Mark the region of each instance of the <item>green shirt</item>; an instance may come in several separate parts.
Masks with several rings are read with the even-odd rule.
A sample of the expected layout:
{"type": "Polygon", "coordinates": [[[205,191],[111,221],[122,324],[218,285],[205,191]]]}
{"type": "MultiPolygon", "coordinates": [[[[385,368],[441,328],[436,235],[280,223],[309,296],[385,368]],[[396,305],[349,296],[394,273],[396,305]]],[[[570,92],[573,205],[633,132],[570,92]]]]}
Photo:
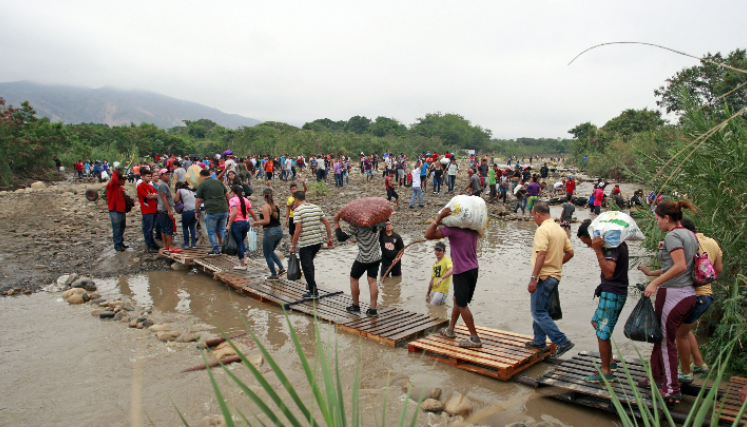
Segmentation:
{"type": "Polygon", "coordinates": [[[488,171],[488,184],[490,185],[494,185],[497,183],[496,180],[496,171],[492,169],[488,171]]]}
{"type": "Polygon", "coordinates": [[[196,194],[196,198],[202,199],[205,207],[205,213],[209,214],[228,213],[228,205],[225,194],[228,192],[225,187],[219,180],[207,177],[198,186],[196,194]]]}

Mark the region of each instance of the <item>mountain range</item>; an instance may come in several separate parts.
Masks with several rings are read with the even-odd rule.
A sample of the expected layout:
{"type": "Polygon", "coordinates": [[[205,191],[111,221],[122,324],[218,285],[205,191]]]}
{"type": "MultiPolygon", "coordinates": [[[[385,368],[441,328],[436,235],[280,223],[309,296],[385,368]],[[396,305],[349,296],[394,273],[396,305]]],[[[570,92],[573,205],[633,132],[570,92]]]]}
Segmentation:
{"type": "Polygon", "coordinates": [[[123,90],[110,87],[94,88],[59,85],[48,85],[25,81],[0,83],[0,97],[5,99],[7,103],[16,107],[28,100],[39,116],[47,117],[51,120],[74,124],[83,123],[104,123],[110,126],[149,123],[165,129],[184,125],[183,120],[209,119],[225,127],[236,128],[243,126],[254,126],[262,121],[235,114],[225,113],[217,109],[193,102],[183,100],[152,92],[136,90],[123,90]]]}

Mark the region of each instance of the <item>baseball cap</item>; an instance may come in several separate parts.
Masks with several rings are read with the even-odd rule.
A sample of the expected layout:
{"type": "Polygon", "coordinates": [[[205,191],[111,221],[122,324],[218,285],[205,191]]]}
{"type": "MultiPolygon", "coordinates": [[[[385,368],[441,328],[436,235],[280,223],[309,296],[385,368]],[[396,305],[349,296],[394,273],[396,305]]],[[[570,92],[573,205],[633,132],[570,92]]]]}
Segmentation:
{"type": "Polygon", "coordinates": [[[571,175],[569,175],[568,178],[571,179],[574,177],[571,175]]]}
{"type": "Polygon", "coordinates": [[[165,168],[164,168],[159,171],[159,174],[164,174],[169,173],[169,170],[165,168]]]}
{"type": "Polygon", "coordinates": [[[446,247],[444,243],[442,242],[437,242],[435,245],[434,249],[439,249],[445,251],[446,247]]]}

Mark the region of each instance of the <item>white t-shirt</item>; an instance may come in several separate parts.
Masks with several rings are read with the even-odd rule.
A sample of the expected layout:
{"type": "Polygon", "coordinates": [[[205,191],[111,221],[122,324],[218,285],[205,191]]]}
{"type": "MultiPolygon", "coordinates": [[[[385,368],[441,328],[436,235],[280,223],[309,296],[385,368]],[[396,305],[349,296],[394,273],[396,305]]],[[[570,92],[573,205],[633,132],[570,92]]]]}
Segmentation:
{"type": "Polygon", "coordinates": [[[326,169],[325,164],[325,162],[323,158],[318,158],[317,161],[317,169],[324,170],[326,169]]]}
{"type": "Polygon", "coordinates": [[[523,185],[519,183],[514,190],[513,194],[516,195],[517,195],[519,191],[523,188],[523,185]]]}
{"type": "Polygon", "coordinates": [[[291,159],[289,158],[288,157],[285,161],[285,169],[290,171],[291,169],[292,171],[292,164],[293,164],[291,159]]]}
{"type": "Polygon", "coordinates": [[[224,166],[225,166],[226,171],[232,171],[236,172],[237,167],[237,163],[232,159],[230,159],[226,161],[224,166]]]}
{"type": "Polygon", "coordinates": [[[421,181],[419,169],[415,169],[410,175],[412,176],[412,182],[413,188],[419,188],[421,184],[421,181]]]}
{"type": "Polygon", "coordinates": [[[563,184],[563,183],[559,181],[554,184],[553,187],[556,190],[560,190],[562,188],[563,184]]]}
{"type": "Polygon", "coordinates": [[[457,174],[457,171],[458,167],[455,162],[454,164],[453,162],[449,164],[447,172],[448,175],[452,175],[453,176],[457,174]]]}

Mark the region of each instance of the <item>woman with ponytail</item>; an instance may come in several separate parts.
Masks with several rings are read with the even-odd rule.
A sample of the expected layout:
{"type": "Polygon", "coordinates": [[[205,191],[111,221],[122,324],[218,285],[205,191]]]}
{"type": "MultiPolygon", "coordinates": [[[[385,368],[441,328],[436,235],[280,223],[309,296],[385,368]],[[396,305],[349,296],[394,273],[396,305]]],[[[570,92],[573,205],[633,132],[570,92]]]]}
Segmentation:
{"type": "MultiPolygon", "coordinates": [[[[691,313],[696,301],[696,295],[692,274],[694,266],[694,257],[698,250],[698,243],[694,233],[684,228],[681,223],[683,207],[695,212],[695,206],[688,200],[674,201],[664,200],[654,210],[657,225],[666,235],[663,241],[659,243],[659,256],[662,266],[660,270],[652,271],[643,265],[638,267],[645,275],[656,277],[645,289],[645,296],[650,297],[656,294],[655,309],[660,322],[663,334],[663,341],[654,345],[651,357],[651,364],[653,377],[665,401],[670,405],[681,402],[680,385],[678,379],[678,354],[675,340],[679,328],[691,313]]],[[[638,385],[649,386],[647,379],[638,385]]]]}
{"type": "Polygon", "coordinates": [[[246,249],[244,241],[250,229],[250,224],[248,220],[248,214],[256,221],[257,217],[252,208],[251,203],[248,199],[244,197],[244,191],[242,185],[235,185],[230,188],[234,195],[229,202],[229,217],[226,230],[230,231],[238,247],[238,258],[240,262],[240,266],[235,266],[234,269],[241,270],[246,270],[245,257],[246,249]]]}
{"type": "Polygon", "coordinates": [[[266,280],[277,280],[278,276],[285,274],[286,270],[283,266],[275,251],[283,237],[283,233],[280,221],[280,209],[275,203],[273,197],[273,192],[271,188],[265,188],[263,191],[263,196],[265,203],[260,214],[261,219],[253,224],[253,226],[263,226],[264,231],[263,244],[263,253],[270,271],[270,275],[266,280]],[[277,272],[275,268],[276,264],[278,268],[277,272]]]}

